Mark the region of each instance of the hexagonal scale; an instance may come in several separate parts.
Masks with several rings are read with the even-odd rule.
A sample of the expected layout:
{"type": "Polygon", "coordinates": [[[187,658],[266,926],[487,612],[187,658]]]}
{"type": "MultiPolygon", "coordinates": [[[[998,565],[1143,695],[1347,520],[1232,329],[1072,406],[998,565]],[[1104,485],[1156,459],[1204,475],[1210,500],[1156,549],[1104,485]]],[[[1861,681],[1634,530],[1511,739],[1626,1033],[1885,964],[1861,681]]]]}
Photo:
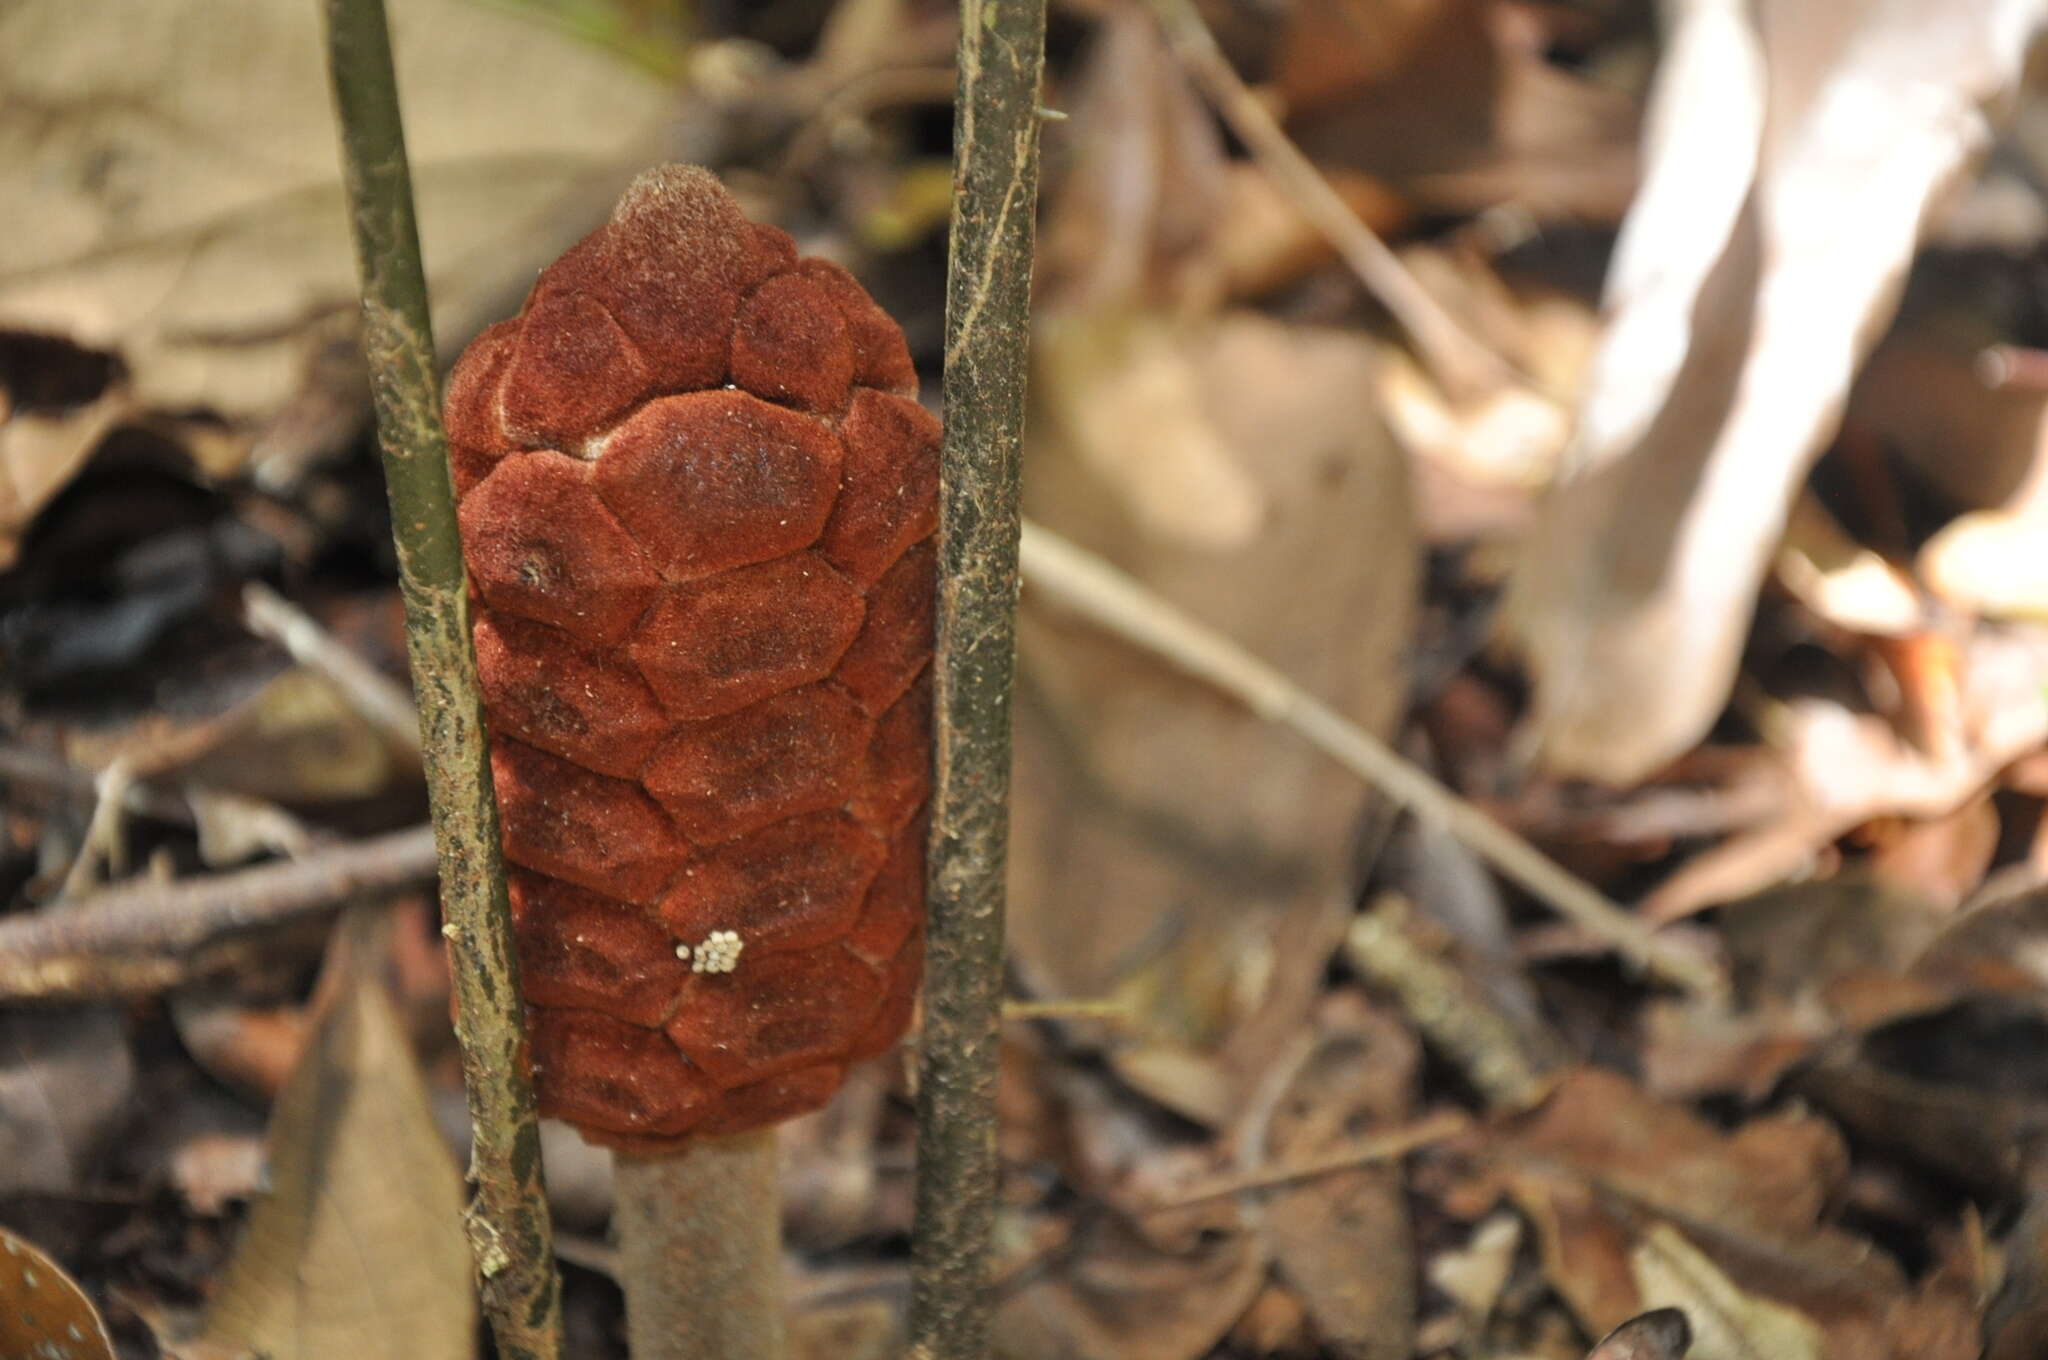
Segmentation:
{"type": "Polygon", "coordinates": [[[693,944],[715,930],[737,930],[750,958],[763,951],[808,947],[844,936],[857,920],[864,895],[885,857],[885,846],[840,812],[794,817],[709,850],[688,863],[660,904],[661,917],[680,941],[693,944]]]}
{"type": "Polygon", "coordinates": [[[772,1126],[795,1116],[823,1108],[837,1090],[844,1076],[844,1067],[833,1063],[802,1068],[761,1081],[723,1090],[715,1107],[696,1128],[701,1135],[715,1135],[772,1126]]]}
{"type": "Polygon", "coordinates": [[[500,401],[505,427],[513,437],[529,445],[570,449],[637,399],[651,385],[651,375],[637,348],[599,301],[581,294],[564,292],[536,298],[520,317],[520,332],[508,364],[500,401]]]}
{"type": "Polygon", "coordinates": [[[660,581],[635,544],[592,492],[587,465],[553,451],[536,451],[507,456],[460,504],[459,520],[471,577],[487,604],[515,616],[560,627],[587,644],[607,644],[621,639],[652,601],[660,581]]]}
{"type": "Polygon", "coordinates": [[[859,633],[833,673],[836,681],[850,691],[867,711],[877,714],[893,704],[928,663],[933,651],[933,609],[936,580],[936,553],[934,540],[927,538],[908,549],[868,592],[866,618],[859,633]]]}
{"type": "Polygon", "coordinates": [[[862,757],[871,745],[873,723],[836,686],[817,684],[774,696],[724,717],[680,725],[648,762],[641,779],[688,837],[701,846],[718,843],[795,815],[844,805],[862,757]]]}
{"type": "Polygon", "coordinates": [[[901,1039],[914,1015],[924,967],[924,935],[921,927],[914,929],[888,967],[881,993],[884,1001],[870,1024],[853,1041],[846,1053],[848,1061],[857,1061],[887,1053],[901,1039]]]}
{"type": "Polygon", "coordinates": [[[836,412],[845,405],[856,367],[856,349],[829,285],[794,271],[768,279],[743,301],[736,321],[731,364],[734,383],[763,398],[813,412],[836,412]]]}
{"type": "Polygon", "coordinates": [[[926,819],[916,818],[892,839],[888,857],[866,894],[858,921],[844,942],[847,948],[863,959],[878,966],[887,965],[922,920],[926,889],[925,864],[926,819]]]}
{"type": "Polygon", "coordinates": [[[626,650],[667,710],[679,720],[702,719],[730,713],[773,694],[820,680],[830,673],[859,630],[865,608],[858,589],[813,553],[801,553],[668,590],[636,631],[626,650]]]}
{"type": "Polygon", "coordinates": [[[729,1088],[840,1058],[866,1029],[882,1005],[880,978],[875,970],[834,945],[825,948],[772,955],[745,962],[732,974],[695,976],[666,1028],[673,1042],[718,1085],[729,1088]]]}
{"type": "Polygon", "coordinates": [[[605,896],[640,905],[652,905],[688,851],[665,814],[638,785],[598,775],[516,741],[500,739],[493,743],[492,765],[501,817],[505,858],[519,866],[571,882],[605,896]]]}
{"type": "Polygon", "coordinates": [[[594,1010],[633,1024],[651,1028],[661,1025],[691,971],[676,955],[675,942],[664,927],[647,912],[541,875],[515,869],[507,877],[519,952],[522,990],[532,1004],[594,1010]]]}
{"type": "Polygon", "coordinates": [[[686,580],[786,555],[815,543],[829,516],[839,489],[843,454],[838,440],[821,423],[743,392],[720,390],[660,398],[646,403],[613,431],[596,466],[596,487],[606,504],[669,579],[686,580]]]}
{"type": "Polygon", "coordinates": [[[639,674],[627,662],[606,660],[577,646],[569,635],[554,628],[482,610],[474,629],[479,679],[495,730],[599,772],[621,778],[636,777],[650,750],[672,724],[639,674]]]}
{"type": "Polygon", "coordinates": [[[529,1007],[528,1022],[536,1093],[542,1114],[629,1136],[676,1135],[689,1131],[715,1093],[705,1075],[694,1068],[660,1030],[640,1028],[592,1011],[529,1007]]]}
{"type": "Polygon", "coordinates": [[[818,545],[827,558],[863,584],[877,580],[911,544],[932,533],[937,523],[938,462],[941,431],[939,421],[914,401],[864,388],[857,391],[839,433],[846,450],[845,489],[818,545]]]}
{"type": "Polygon", "coordinates": [[[863,757],[860,776],[848,810],[869,829],[884,837],[894,833],[926,800],[930,787],[931,733],[933,710],[933,684],[928,672],[920,676],[909,689],[876,723],[873,739],[863,757]]]}

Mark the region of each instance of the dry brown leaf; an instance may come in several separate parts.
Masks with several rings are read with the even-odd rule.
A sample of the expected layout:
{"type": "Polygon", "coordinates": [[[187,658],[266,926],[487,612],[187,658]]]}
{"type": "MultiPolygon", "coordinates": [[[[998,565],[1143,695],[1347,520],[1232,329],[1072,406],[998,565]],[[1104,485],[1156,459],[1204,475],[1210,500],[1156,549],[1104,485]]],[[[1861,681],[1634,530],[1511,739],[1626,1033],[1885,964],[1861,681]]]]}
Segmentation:
{"type": "Polygon", "coordinates": [[[1475,1331],[1491,1316],[1510,1277],[1523,1240],[1522,1220],[1510,1211],[1491,1214],[1476,1226],[1464,1247],[1438,1253],[1430,1262],[1427,1273],[1430,1284],[1455,1303],[1467,1326],[1475,1331]]]}
{"type": "Polygon", "coordinates": [[[66,1194],[79,1189],[101,1144],[127,1109],[135,1074],[121,1015],[116,1010],[94,1007],[17,1011],[0,1016],[0,1194],[31,1192],[66,1194]]]}
{"type": "MultiPolygon", "coordinates": [[[[1347,913],[1345,844],[1366,796],[1314,755],[1127,644],[1075,623],[1026,595],[1021,622],[1012,952],[1032,995],[1122,998],[1143,1028],[1209,1050],[1255,1015],[1269,1032],[1288,1033],[1305,1017],[1347,913]]],[[[1362,337],[1235,316],[1202,337],[1198,371],[1205,406],[1272,506],[1259,536],[1234,553],[1197,553],[1140,530],[1123,500],[1106,495],[1100,473],[1039,424],[1028,494],[1032,514],[1276,664],[1369,730],[1382,730],[1398,708],[1400,686],[1389,681],[1410,611],[1416,564],[1399,454],[1361,411],[1373,359],[1362,337]]],[[[1271,1057],[1270,1036],[1229,1073],[1241,1091],[1271,1057]]]]}
{"type": "Polygon", "coordinates": [[[1222,288],[1224,266],[1209,247],[1224,189],[1225,160],[1219,134],[1144,8],[1128,5],[1107,17],[1075,90],[1067,129],[1069,161],[1051,191],[1039,254],[1040,304],[1035,321],[1035,393],[1073,451],[1128,508],[1138,528],[1164,542],[1212,552],[1240,549],[1258,532],[1268,506],[1242,448],[1233,447],[1204,394],[1203,356],[1212,342],[1195,318],[1212,304],[1222,288]]]}
{"type": "MultiPolygon", "coordinates": [[[[1413,1351],[1417,1291],[1402,1167],[1397,1162],[1334,1173],[1267,1194],[1262,1217],[1278,1273],[1297,1293],[1325,1352],[1342,1360],[1407,1360],[1413,1351]]],[[[1420,1050],[1413,1036],[1394,1018],[1340,994],[1326,1010],[1324,1032],[1271,1115],[1266,1139],[1269,1162],[1305,1159],[1404,1121],[1412,1115],[1420,1050]]]]}
{"type": "Polygon", "coordinates": [[[1509,610],[1538,682],[1533,723],[1551,767],[1618,784],[1639,780],[1696,742],[1724,706],[1759,585],[1806,467],[1831,431],[1858,362],[1891,310],[1929,207],[1990,140],[1988,108],[2012,87],[2041,0],[1955,7],[1944,0],[1866,0],[1816,9],[1797,0],[1696,0],[1684,8],[1652,102],[1647,178],[1623,232],[1607,285],[1611,316],[1563,480],[1515,574],[1509,610]]]}
{"type": "Polygon", "coordinates": [[[306,1010],[299,1007],[255,1007],[242,1003],[232,996],[204,990],[190,990],[173,995],[168,1001],[169,1013],[186,1052],[207,1072],[225,1085],[272,1097],[282,1089],[305,1052],[309,1028],[306,1010]]]}
{"type": "Polygon", "coordinates": [[[1264,490],[1247,465],[1246,450],[1233,447],[1209,410],[1202,361],[1211,337],[1162,317],[1090,312],[1041,320],[1034,350],[1041,395],[1072,448],[1130,513],[1139,530],[1163,543],[1214,554],[1243,549],[1258,534],[1269,508],[1264,490]]]}
{"type": "Polygon", "coordinates": [[[1847,1154],[1838,1137],[1817,1119],[1792,1116],[1754,1120],[1732,1135],[1723,1134],[1681,1108],[1648,1100],[1620,1075],[1582,1067],[1562,1078],[1550,1098],[1528,1115],[1508,1122],[1518,1154],[1570,1167],[1630,1201],[1689,1222],[1710,1223],[1759,1236],[1792,1238],[1812,1231],[1833,1188],[1847,1171],[1847,1154]]]}
{"type": "Polygon", "coordinates": [[[1985,1322],[1987,1335],[1986,1360],[2032,1360],[2048,1351],[2048,1193],[2036,1188],[2027,1198],[2023,1209],[2004,1242],[2005,1278],[1996,1296],[1989,1302],[1985,1322]]]}
{"type": "Polygon", "coordinates": [[[870,1299],[820,1305],[797,1311],[790,1317],[786,1351],[790,1360],[887,1360],[899,1353],[901,1328],[894,1308],[886,1300],[870,1299]]]}
{"type": "Polygon", "coordinates": [[[1799,1356],[1803,1332],[1786,1315],[1812,1325],[1824,1340],[1822,1354],[1888,1360],[1970,1360],[1962,1340],[1974,1325],[1970,1307],[1942,1280],[1909,1289],[1902,1271],[1870,1243],[1826,1223],[1821,1214],[1848,1167],[1842,1141],[1818,1119],[1798,1115],[1757,1119],[1726,1135],[1680,1108],[1649,1101],[1619,1076],[1583,1068],[1563,1081],[1545,1106],[1503,1125],[1509,1189],[1536,1229],[1547,1275],[1590,1331],[1612,1328],[1656,1301],[1683,1302],[1697,1325],[1703,1304],[1736,1321],[1712,1354],[1744,1360],[1781,1354],[1774,1341],[1746,1351],[1725,1341],[1749,1329],[1792,1337],[1784,1354],[1799,1356]],[[1651,1289],[1672,1289],[1674,1297],[1647,1299],[1651,1289]],[[1912,1318],[1911,1341],[1900,1323],[1912,1318]]]}
{"type": "Polygon", "coordinates": [[[1906,1009],[1896,1017],[1879,1014],[1857,1044],[1836,1051],[1792,1077],[1791,1089],[1822,1107],[1856,1137],[1988,1194],[2016,1194],[2032,1172],[2038,1131],[2048,1124],[2048,1013],[2038,989],[2024,993],[1981,993],[1906,1009]]]}
{"type": "Polygon", "coordinates": [[[2034,460],[2020,484],[1999,505],[1962,515],[1934,536],[1920,551],[1917,569],[1933,591],[1954,606],[1992,617],[2048,620],[2048,572],[2039,549],[2048,528],[2048,422],[2042,422],[2034,431],[2034,460]]]}
{"type": "Polygon", "coordinates": [[[1104,20],[1066,110],[1070,118],[1047,151],[1055,174],[1036,255],[1040,314],[1162,308],[1170,311],[1214,301],[1222,286],[1223,266],[1210,250],[1226,189],[1227,164],[1220,135],[1145,7],[1121,5],[1104,20]]]}
{"type": "Polygon", "coordinates": [[[473,1353],[475,1318],[461,1179],[434,1120],[412,1051],[388,999],[350,947],[313,1042],[275,1104],[270,1131],[270,1193],[257,1200],[207,1316],[204,1340],[221,1345],[241,1345],[279,1360],[325,1360],[339,1354],[369,1360],[467,1360],[473,1353]]]}
{"type": "Polygon", "coordinates": [[[1872,845],[1870,864],[1873,874],[1922,894],[1945,911],[1957,908],[1979,888],[1992,868],[2003,831],[1998,812],[1988,789],[1985,793],[1960,805],[1953,812],[1925,820],[1892,819],[1866,828],[1863,838],[1872,845]]]}
{"type": "Polygon", "coordinates": [[[77,1282],[32,1243],[0,1227],[0,1354],[25,1360],[115,1360],[113,1344],[102,1317],[77,1282]]]}
{"type": "MultiPolygon", "coordinates": [[[[237,423],[244,451],[318,368],[333,318],[353,313],[357,277],[347,239],[318,8],[285,0],[21,0],[0,16],[0,193],[12,222],[0,245],[0,325],[59,336],[124,358],[138,405],[174,413],[207,408],[237,423]]],[[[578,226],[556,217],[566,196],[607,197],[636,161],[650,156],[671,98],[660,83],[547,26],[468,0],[413,0],[392,16],[437,334],[457,343],[578,226]]]]}
{"type": "Polygon", "coordinates": [[[1508,201],[1540,216],[1613,221],[1624,206],[1635,176],[1636,99],[1613,74],[1569,71],[1547,59],[1543,40],[1512,23],[1517,7],[1472,0],[1306,0],[1290,7],[1280,42],[1278,85],[1292,112],[1290,128],[1319,164],[1364,170],[1424,206],[1456,212],[1479,211],[1508,201]]]}
{"type": "Polygon", "coordinates": [[[1972,294],[1920,305],[1909,292],[1906,304],[1915,314],[1902,316],[1859,372],[1843,423],[1880,439],[1946,498],[1964,509],[1992,510],[2012,502],[2038,468],[2048,410],[2048,392],[2029,384],[1987,382],[1985,347],[1997,336],[1981,319],[1988,305],[1972,294]]]}
{"type": "MultiPolygon", "coordinates": [[[[1255,300],[1275,292],[1337,256],[1328,238],[1304,212],[1299,202],[1277,185],[1265,169],[1248,161],[1233,161],[1226,167],[1223,197],[1209,244],[1227,296],[1235,300],[1255,300]]],[[[1388,238],[1407,224],[1407,206],[1377,181],[1356,172],[1335,171],[1326,176],[1339,198],[1377,235],[1388,238]]]]}
{"type": "Polygon", "coordinates": [[[1698,1360],[1824,1360],[1824,1339],[1820,1328],[1802,1314],[1739,1287],[1676,1229],[1662,1222],[1650,1228],[1631,1254],[1630,1263],[1645,1306],[1679,1308],[1693,1327],[1693,1343],[1688,1355],[1698,1360]]]}
{"type": "Polygon", "coordinates": [[[1244,1312],[1264,1285],[1269,1266],[1257,1232],[1216,1231],[1179,1253],[1167,1253],[1108,1220],[1058,1270],[1017,1291],[998,1305],[994,1322],[994,1351],[999,1360],[1195,1360],[1208,1354],[1244,1312]]]}
{"type": "Polygon", "coordinates": [[[1956,738],[1927,750],[1903,736],[1894,723],[1874,713],[1853,711],[1828,698],[1806,698],[1771,707],[1765,722],[1784,768],[1791,803],[1780,816],[1695,857],[1645,897],[1642,910],[1656,921],[1670,921],[1718,903],[1733,900],[1800,873],[1818,852],[1858,826],[1880,817],[1941,818],[1977,798],[2002,768],[2048,742],[2048,636],[2018,628],[1974,635],[1961,655],[1956,738]]]}
{"type": "Polygon", "coordinates": [[[1841,628],[1867,635],[1905,637],[1923,629],[1929,624],[1921,600],[1904,573],[1872,551],[1856,543],[1818,501],[1804,494],[1795,501],[1775,562],[1777,579],[1817,616],[1841,628]]]}
{"type": "MultiPolygon", "coordinates": [[[[79,729],[68,733],[67,757],[82,768],[104,768],[116,759],[125,759],[136,777],[160,777],[174,773],[184,781],[210,789],[273,802],[306,803],[369,797],[387,789],[406,769],[389,744],[330,681],[312,670],[294,666],[264,681],[253,693],[211,695],[225,710],[191,721],[154,713],[130,728],[98,732],[79,729]]],[[[246,692],[246,677],[235,687],[246,692]]]]}

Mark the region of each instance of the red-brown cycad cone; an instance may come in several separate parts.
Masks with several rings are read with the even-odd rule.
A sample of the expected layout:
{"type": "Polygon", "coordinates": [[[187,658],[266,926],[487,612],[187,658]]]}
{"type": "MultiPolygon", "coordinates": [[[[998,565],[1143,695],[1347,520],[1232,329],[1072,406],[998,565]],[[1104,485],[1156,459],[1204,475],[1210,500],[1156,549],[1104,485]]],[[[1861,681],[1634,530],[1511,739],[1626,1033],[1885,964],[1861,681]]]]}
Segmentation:
{"type": "Polygon", "coordinates": [[[798,257],[783,231],[751,223],[708,171],[671,165],[640,176],[604,225],[543,272],[520,315],[480,334],[449,380],[446,419],[476,613],[475,642],[489,720],[540,1107],[603,1143],[644,1152],[770,1124],[825,1103],[851,1062],[888,1050],[909,1021],[920,970],[939,424],[914,401],[915,375],[900,331],[843,269],[798,257]]]}

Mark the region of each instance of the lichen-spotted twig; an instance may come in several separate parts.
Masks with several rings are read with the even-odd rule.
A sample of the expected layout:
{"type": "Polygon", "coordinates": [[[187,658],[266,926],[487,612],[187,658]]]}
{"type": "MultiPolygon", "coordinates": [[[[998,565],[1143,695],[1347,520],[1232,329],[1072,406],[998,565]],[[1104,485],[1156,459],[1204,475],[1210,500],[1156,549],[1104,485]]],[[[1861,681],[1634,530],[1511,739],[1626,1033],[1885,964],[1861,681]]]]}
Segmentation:
{"type": "Polygon", "coordinates": [[[919,1096],[918,1172],[909,1327],[910,1354],[918,1360],[972,1360],[986,1354],[990,1309],[987,1259],[997,1187],[994,1102],[1002,977],[1019,491],[1045,16],[1045,0],[962,0],[955,117],[955,189],[949,243],[944,386],[946,426],[942,467],[936,718],[927,969],[919,1096]]]}
{"type": "Polygon", "coordinates": [[[474,1213],[491,1231],[471,1236],[494,1244],[478,1261],[483,1304],[501,1355],[511,1360],[551,1360],[561,1354],[559,1285],[541,1176],[538,1127],[523,1052],[520,993],[470,632],[464,571],[442,427],[435,356],[383,0],[326,0],[329,61],[341,133],[344,179],[362,285],[363,336],[389,492],[440,872],[473,1137],[474,1213]]]}

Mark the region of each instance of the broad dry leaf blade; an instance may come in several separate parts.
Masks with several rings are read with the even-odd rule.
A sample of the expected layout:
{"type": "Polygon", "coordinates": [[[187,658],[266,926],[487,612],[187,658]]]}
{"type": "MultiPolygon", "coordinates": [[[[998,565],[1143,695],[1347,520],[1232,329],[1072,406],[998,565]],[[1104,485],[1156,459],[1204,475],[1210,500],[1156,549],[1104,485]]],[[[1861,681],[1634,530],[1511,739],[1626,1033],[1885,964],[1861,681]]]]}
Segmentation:
{"type": "Polygon", "coordinates": [[[1692,1360],[1821,1360],[1825,1353],[1822,1328],[1798,1311],[1742,1289],[1680,1233],[1665,1223],[1652,1226],[1631,1254],[1630,1263],[1645,1305],[1682,1308],[1693,1329],[1692,1360]]]}
{"type": "MultiPolygon", "coordinates": [[[[206,409],[228,420],[239,450],[289,414],[286,403],[313,384],[335,345],[346,355],[357,296],[317,4],[282,0],[13,0],[0,6],[0,200],[9,206],[9,229],[0,235],[0,327],[48,334],[121,355],[138,406],[178,414],[206,409]]],[[[547,26],[472,0],[406,0],[391,15],[437,333],[455,343],[505,304],[504,294],[583,227],[563,204],[586,198],[593,217],[636,163],[655,157],[674,99],[665,85],[547,26]]],[[[54,494],[53,475],[14,469],[11,506],[0,494],[0,533],[54,494]]]]}
{"type": "Polygon", "coordinates": [[[1865,0],[1817,7],[1798,0],[1690,0],[1653,101],[1648,175],[1619,247],[1609,301],[1611,313],[1566,474],[1513,579],[1509,618],[1526,645],[1537,682],[1536,724],[1546,759],[1555,770],[1624,784],[1641,778],[1695,743],[1719,713],[1730,687],[1757,590],[1809,462],[1832,432],[1854,369],[1890,314],[1931,205],[1989,142],[1989,107],[2011,90],[2044,0],[1955,5],[1943,0],[1865,0]]]}
{"type": "Polygon", "coordinates": [[[277,1101],[270,1131],[270,1194],[257,1201],[207,1320],[205,1340],[245,1348],[277,1360],[466,1360],[473,1355],[475,1316],[460,1176],[433,1119],[425,1088],[404,1032],[380,986],[347,965],[316,1037],[277,1101]]]}

